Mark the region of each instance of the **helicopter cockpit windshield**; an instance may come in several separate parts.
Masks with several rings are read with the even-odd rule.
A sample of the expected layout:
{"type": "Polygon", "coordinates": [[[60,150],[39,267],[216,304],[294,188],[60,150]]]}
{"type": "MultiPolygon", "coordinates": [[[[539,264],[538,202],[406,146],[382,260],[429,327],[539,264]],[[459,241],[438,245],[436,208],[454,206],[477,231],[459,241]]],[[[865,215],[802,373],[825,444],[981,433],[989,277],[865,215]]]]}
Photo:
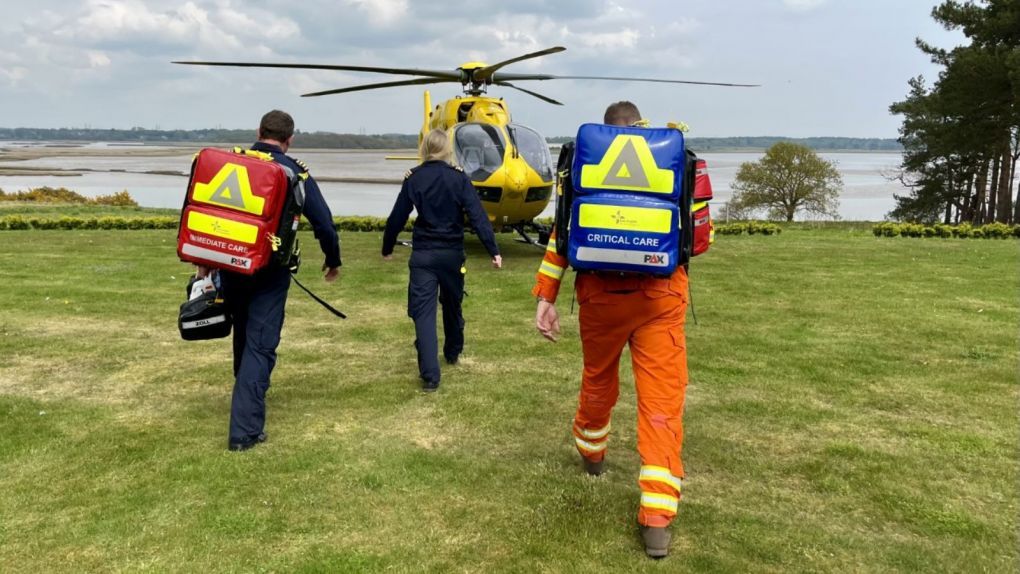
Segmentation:
{"type": "Polygon", "coordinates": [[[508,129],[513,131],[513,138],[520,154],[535,172],[541,177],[543,182],[553,181],[554,172],[552,156],[547,143],[537,132],[525,126],[516,124],[509,124],[508,129]]]}
{"type": "Polygon", "coordinates": [[[505,144],[501,130],[497,127],[489,124],[475,123],[468,123],[457,126],[454,139],[454,146],[457,160],[464,172],[468,174],[472,181],[480,182],[486,180],[502,166],[505,148],[505,144]]]}

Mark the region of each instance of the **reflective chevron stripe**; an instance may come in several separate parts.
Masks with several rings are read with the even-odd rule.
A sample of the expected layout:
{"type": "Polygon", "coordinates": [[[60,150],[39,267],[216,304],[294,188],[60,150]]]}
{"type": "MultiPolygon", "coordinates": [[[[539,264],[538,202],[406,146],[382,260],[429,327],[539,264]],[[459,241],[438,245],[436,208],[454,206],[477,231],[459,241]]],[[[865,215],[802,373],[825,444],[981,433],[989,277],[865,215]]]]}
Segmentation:
{"type": "Polygon", "coordinates": [[[669,511],[676,514],[679,502],[679,498],[658,493],[642,492],[640,504],[643,507],[669,511]]]}
{"type": "Polygon", "coordinates": [[[544,260],[540,267],[539,272],[556,280],[561,280],[564,273],[564,268],[544,260]]]}
{"type": "Polygon", "coordinates": [[[591,430],[575,427],[576,432],[586,439],[597,440],[606,437],[610,430],[611,427],[608,423],[606,426],[600,429],[591,430]]]}
{"type": "Polygon", "coordinates": [[[668,468],[657,466],[647,465],[640,468],[639,481],[661,482],[670,486],[678,492],[682,490],[682,481],[680,478],[673,476],[668,468]]]}
{"type": "Polygon", "coordinates": [[[579,449],[589,452],[594,453],[604,451],[607,447],[607,443],[603,442],[598,444],[588,442],[581,439],[582,438],[575,437],[575,442],[579,449]]]}

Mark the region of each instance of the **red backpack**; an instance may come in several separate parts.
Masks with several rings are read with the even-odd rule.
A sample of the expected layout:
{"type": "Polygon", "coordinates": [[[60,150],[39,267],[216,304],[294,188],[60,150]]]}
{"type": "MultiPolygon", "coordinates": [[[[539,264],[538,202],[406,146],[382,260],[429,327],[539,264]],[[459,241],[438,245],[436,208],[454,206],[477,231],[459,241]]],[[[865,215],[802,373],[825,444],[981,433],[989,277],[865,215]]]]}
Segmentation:
{"type": "Polygon", "coordinates": [[[296,234],[304,198],[301,178],[290,169],[273,161],[272,154],[238,148],[231,151],[207,148],[200,151],[194,160],[178,233],[178,256],[183,261],[250,275],[269,265],[287,265],[296,247],[296,234]]]}
{"type": "Polygon", "coordinates": [[[714,241],[714,228],[710,213],[709,202],[713,197],[712,188],[705,160],[695,159],[695,170],[694,187],[692,197],[691,217],[693,224],[693,242],[691,255],[696,256],[706,252],[714,241]]]}

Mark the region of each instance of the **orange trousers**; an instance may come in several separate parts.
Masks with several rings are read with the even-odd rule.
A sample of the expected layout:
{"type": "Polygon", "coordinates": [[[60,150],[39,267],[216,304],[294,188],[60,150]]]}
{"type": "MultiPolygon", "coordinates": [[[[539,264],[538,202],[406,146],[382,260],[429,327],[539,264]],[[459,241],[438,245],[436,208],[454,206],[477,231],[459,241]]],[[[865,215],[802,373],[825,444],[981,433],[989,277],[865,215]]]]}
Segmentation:
{"type": "MultiPolygon", "coordinates": [[[[685,295],[675,291],[639,289],[621,293],[584,289],[579,285],[581,300],[579,318],[584,360],[581,390],[573,428],[576,445],[581,455],[594,462],[603,460],[608,444],[611,414],[619,396],[619,362],[624,345],[630,345],[638,408],[637,438],[641,464],[638,484],[641,490],[638,523],[648,526],[667,526],[676,515],[684,473],[681,457],[683,430],[682,417],[687,379],[686,350],[684,328],[687,301],[685,295]]],[[[686,287],[686,275],[682,283],[686,287]]]]}

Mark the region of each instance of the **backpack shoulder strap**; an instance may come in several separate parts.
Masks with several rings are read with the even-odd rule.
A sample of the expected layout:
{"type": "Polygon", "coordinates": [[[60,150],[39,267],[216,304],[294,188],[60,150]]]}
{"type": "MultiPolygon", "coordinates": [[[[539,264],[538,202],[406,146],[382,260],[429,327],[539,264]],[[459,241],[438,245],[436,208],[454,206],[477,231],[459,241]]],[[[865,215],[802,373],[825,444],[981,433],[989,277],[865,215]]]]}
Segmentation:
{"type": "Polygon", "coordinates": [[[556,237],[556,253],[562,256],[566,256],[567,252],[569,226],[573,199],[573,190],[571,172],[575,147],[574,142],[567,142],[561,146],[557,162],[557,175],[555,216],[554,221],[556,237]]]}

